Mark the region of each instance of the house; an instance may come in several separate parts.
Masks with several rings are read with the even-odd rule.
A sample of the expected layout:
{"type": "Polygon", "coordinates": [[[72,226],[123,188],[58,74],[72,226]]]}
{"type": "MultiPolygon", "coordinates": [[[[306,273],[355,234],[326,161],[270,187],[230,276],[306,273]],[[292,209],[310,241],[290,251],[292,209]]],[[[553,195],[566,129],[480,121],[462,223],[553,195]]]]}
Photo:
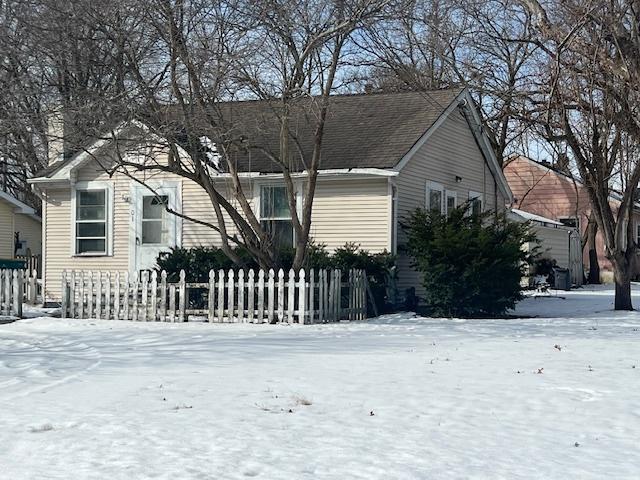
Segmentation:
{"type": "Polygon", "coordinates": [[[29,253],[32,255],[39,255],[42,250],[42,221],[34,209],[7,192],[0,191],[0,260],[9,260],[14,259],[18,256],[23,256],[29,253]]]}
{"type": "MultiPolygon", "coordinates": [[[[535,249],[539,254],[539,258],[544,258],[555,261],[558,267],[568,269],[570,273],[571,284],[582,286],[584,275],[582,252],[580,233],[577,228],[565,225],[557,221],[521,210],[512,208],[508,215],[509,219],[521,223],[528,222],[532,233],[535,234],[537,242],[528,242],[523,246],[526,251],[531,252],[535,249]]],[[[531,275],[527,276],[531,279],[531,275]]]]}
{"type": "MultiPolygon", "coordinates": [[[[482,128],[474,102],[466,89],[451,89],[428,92],[349,95],[333,96],[323,139],[322,164],[313,205],[311,234],[314,241],[332,250],[351,241],[372,252],[399,252],[403,238],[398,222],[416,207],[434,208],[443,212],[470,200],[478,210],[503,209],[511,200],[511,192],[482,128]]],[[[60,300],[61,275],[64,269],[136,272],[153,267],[158,254],[172,246],[220,245],[220,238],[216,232],[200,223],[168,214],[157,199],[156,193],[174,209],[190,219],[206,220],[214,214],[206,193],[192,181],[167,173],[146,179],[156,194],[123,174],[106,175],[104,167],[119,146],[106,136],[72,156],[55,160],[49,167],[30,181],[43,199],[44,235],[44,291],[48,301],[60,300]]],[[[262,221],[273,223],[283,236],[292,235],[291,223],[284,211],[273,214],[285,193],[278,167],[266,156],[240,152],[234,160],[242,174],[242,188],[251,194],[252,207],[262,221]]],[[[247,131],[256,132],[250,141],[277,149],[278,130],[269,128],[268,105],[257,100],[223,104],[247,131]]],[[[400,253],[398,275],[399,289],[422,284],[408,258],[400,253]]],[[[232,188],[229,175],[222,172],[214,178],[219,190],[224,193],[232,188]]],[[[304,170],[299,162],[294,178],[300,193],[305,180],[304,170]]],[[[122,124],[114,133],[115,138],[128,128],[143,128],[138,123],[134,125],[122,124]]],[[[167,151],[154,151],[155,161],[166,162],[167,151]]],[[[295,127],[300,133],[309,128],[301,118],[295,127]]]]}
{"type": "MultiPolygon", "coordinates": [[[[567,226],[577,228],[584,238],[591,210],[588,193],[581,181],[545,162],[538,162],[523,156],[511,158],[504,168],[504,172],[514,196],[514,207],[555,221],[567,226]]],[[[613,277],[611,262],[605,257],[604,241],[600,232],[596,236],[596,248],[602,281],[611,281],[613,277]]],[[[636,208],[633,213],[634,228],[640,244],[640,208],[636,208]]],[[[613,193],[610,197],[610,202],[613,209],[621,202],[613,193]]],[[[585,266],[589,265],[588,249],[584,248],[583,253],[583,261],[585,266]]],[[[640,261],[634,267],[634,276],[640,274],[640,261]]]]}

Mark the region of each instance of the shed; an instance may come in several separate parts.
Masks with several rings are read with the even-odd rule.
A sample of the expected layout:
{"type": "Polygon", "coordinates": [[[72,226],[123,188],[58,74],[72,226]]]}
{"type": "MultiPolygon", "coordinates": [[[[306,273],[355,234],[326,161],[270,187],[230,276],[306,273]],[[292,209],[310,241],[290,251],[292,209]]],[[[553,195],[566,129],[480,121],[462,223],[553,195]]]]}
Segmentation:
{"type": "MultiPolygon", "coordinates": [[[[539,246],[542,257],[556,260],[558,267],[570,269],[572,283],[576,285],[582,285],[584,277],[584,271],[582,259],[581,235],[577,229],[548,218],[518,209],[510,209],[509,218],[513,221],[524,223],[530,222],[532,231],[540,242],[539,246]]],[[[524,247],[529,251],[536,247],[535,243],[531,242],[524,247]]]]}

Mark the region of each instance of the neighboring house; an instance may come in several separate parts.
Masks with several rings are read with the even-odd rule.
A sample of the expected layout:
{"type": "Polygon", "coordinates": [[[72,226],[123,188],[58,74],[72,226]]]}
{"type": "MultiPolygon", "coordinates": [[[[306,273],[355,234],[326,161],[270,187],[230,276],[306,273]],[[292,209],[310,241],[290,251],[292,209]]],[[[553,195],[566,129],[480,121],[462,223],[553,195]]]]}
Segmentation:
{"type": "Polygon", "coordinates": [[[531,230],[536,236],[537,242],[529,242],[525,245],[525,249],[530,252],[536,247],[541,258],[547,258],[556,261],[556,265],[561,268],[565,268],[570,271],[572,285],[582,285],[584,277],[583,263],[580,232],[576,228],[565,225],[557,221],[517,209],[510,209],[509,218],[520,223],[529,222],[531,226],[531,230]]]}
{"type": "MultiPolygon", "coordinates": [[[[313,206],[311,234],[313,240],[331,250],[351,241],[372,252],[397,251],[403,237],[398,222],[416,207],[434,208],[443,212],[470,200],[476,210],[502,209],[511,201],[511,192],[484,133],[473,101],[466,90],[454,89],[429,92],[334,96],[332,100],[323,140],[322,165],[313,206]]],[[[116,147],[112,141],[103,139],[70,158],[56,162],[30,181],[43,198],[44,236],[44,273],[45,295],[49,301],[60,300],[61,273],[64,269],[136,272],[154,267],[156,255],[172,246],[220,245],[219,235],[205,226],[168,214],[153,193],[120,173],[109,177],[99,165],[108,165],[116,147]]],[[[278,167],[266,156],[240,152],[235,159],[242,174],[243,188],[252,196],[252,205],[262,221],[266,222],[284,238],[293,235],[287,209],[279,209],[285,193],[278,167]]],[[[207,220],[214,214],[206,193],[193,182],[171,174],[160,174],[149,181],[163,200],[186,216],[207,220]]],[[[263,132],[248,141],[277,148],[278,130],[270,127],[265,114],[271,109],[263,101],[229,102],[221,107],[233,110],[234,118],[257,123],[247,130],[263,132]]],[[[400,254],[398,277],[400,289],[420,286],[421,280],[411,268],[409,259],[400,254]]],[[[231,191],[229,175],[222,173],[216,177],[222,192],[231,191]]],[[[300,193],[306,176],[301,167],[295,177],[300,193]]],[[[156,161],[166,162],[166,153],[155,151],[156,161]]],[[[141,126],[124,124],[116,132],[141,126]]],[[[296,124],[297,131],[303,131],[306,125],[296,124]]]]}
{"type": "MultiPolygon", "coordinates": [[[[567,226],[578,228],[583,238],[586,230],[591,209],[587,191],[581,181],[554,168],[550,164],[537,162],[526,157],[521,156],[510,159],[504,168],[504,172],[514,196],[514,207],[561,223],[567,226]]],[[[605,256],[605,250],[602,236],[599,231],[596,237],[596,247],[602,280],[607,281],[612,280],[612,266],[605,256]]],[[[633,213],[634,230],[640,244],[640,208],[636,208],[633,213]]],[[[614,210],[619,204],[619,200],[613,194],[609,199],[614,210]]],[[[589,265],[588,251],[586,247],[583,252],[583,261],[585,266],[589,265]]],[[[634,276],[640,274],[640,261],[634,265],[634,276]]]]}
{"type": "Polygon", "coordinates": [[[25,255],[30,252],[33,255],[39,255],[42,250],[42,221],[33,208],[22,202],[7,192],[0,191],[0,260],[14,259],[18,255],[25,255]]]}

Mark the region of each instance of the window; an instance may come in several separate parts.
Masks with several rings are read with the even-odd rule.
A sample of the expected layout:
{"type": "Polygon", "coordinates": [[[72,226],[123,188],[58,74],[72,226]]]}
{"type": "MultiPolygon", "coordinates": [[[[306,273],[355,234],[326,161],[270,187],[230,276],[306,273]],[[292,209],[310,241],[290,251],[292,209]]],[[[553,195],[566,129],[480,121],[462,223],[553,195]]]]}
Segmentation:
{"type": "Polygon", "coordinates": [[[426,202],[427,210],[436,212],[443,213],[444,209],[444,191],[443,186],[439,184],[434,182],[427,182],[426,202]]]}
{"type": "Polygon", "coordinates": [[[142,233],[141,244],[167,244],[166,214],[166,206],[168,202],[168,195],[144,195],[142,201],[142,233]]]}
{"type": "Polygon", "coordinates": [[[75,234],[76,254],[107,254],[107,192],[104,188],[97,190],[82,190],[76,191],[76,203],[75,234]]]}
{"type": "Polygon", "coordinates": [[[457,206],[457,193],[452,191],[446,191],[446,212],[447,216],[449,216],[457,206]]]}
{"type": "Polygon", "coordinates": [[[481,193],[470,191],[469,194],[469,213],[474,216],[479,215],[483,212],[483,196],[481,193]]]}
{"type": "Polygon", "coordinates": [[[293,247],[293,229],[287,197],[287,192],[285,186],[262,186],[260,192],[260,217],[262,226],[272,238],[275,244],[280,247],[293,247]]]}
{"type": "Polygon", "coordinates": [[[559,218],[559,222],[566,226],[573,228],[579,229],[579,219],[575,217],[565,217],[563,218],[559,218]]]}

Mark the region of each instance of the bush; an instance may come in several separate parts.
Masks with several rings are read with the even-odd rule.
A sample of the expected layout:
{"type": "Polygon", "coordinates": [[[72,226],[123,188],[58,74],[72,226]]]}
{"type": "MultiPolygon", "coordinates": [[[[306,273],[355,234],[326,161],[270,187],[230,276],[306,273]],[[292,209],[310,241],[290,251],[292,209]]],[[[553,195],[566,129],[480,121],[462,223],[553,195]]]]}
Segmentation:
{"type": "Polygon", "coordinates": [[[468,216],[464,206],[454,210],[449,216],[417,209],[403,225],[408,235],[407,249],[414,261],[414,266],[424,275],[423,282],[426,292],[426,302],[430,314],[447,317],[491,316],[502,315],[521,298],[521,279],[532,256],[521,248],[525,242],[534,241],[534,236],[529,233],[529,225],[509,222],[504,215],[498,215],[494,222],[493,213],[479,216],[468,216]]]}
{"type": "MultiPolygon", "coordinates": [[[[306,269],[342,269],[344,282],[348,279],[348,270],[353,269],[364,269],[368,275],[370,287],[379,312],[385,311],[387,302],[386,287],[390,272],[395,263],[395,257],[387,252],[373,254],[361,249],[356,244],[348,243],[331,254],[326,249],[324,245],[310,244],[305,266],[306,269]]],[[[185,270],[188,282],[208,282],[209,270],[226,270],[239,268],[223,252],[220,248],[200,246],[188,249],[182,248],[172,248],[170,252],[161,255],[157,260],[158,269],[166,271],[169,282],[178,282],[180,270],[185,270]]],[[[294,256],[293,249],[286,249],[279,252],[279,267],[289,271],[292,265],[294,256]]],[[[257,264],[244,249],[236,248],[235,253],[245,260],[245,268],[258,269],[257,264]]]]}

